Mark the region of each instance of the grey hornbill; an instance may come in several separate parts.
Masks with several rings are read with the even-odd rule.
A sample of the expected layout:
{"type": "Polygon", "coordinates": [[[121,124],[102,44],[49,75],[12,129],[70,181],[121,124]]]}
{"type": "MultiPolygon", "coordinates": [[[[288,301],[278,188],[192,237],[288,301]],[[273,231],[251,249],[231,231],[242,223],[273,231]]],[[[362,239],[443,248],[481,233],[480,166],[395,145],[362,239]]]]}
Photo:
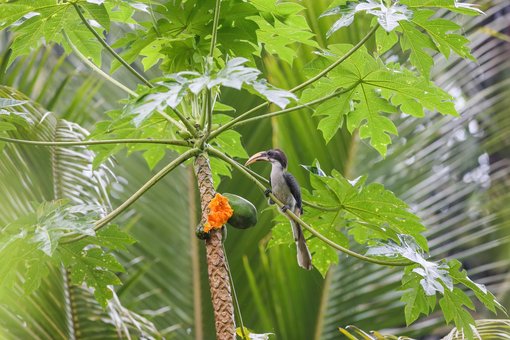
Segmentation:
{"type": "MultiPolygon", "coordinates": [[[[267,151],[259,152],[250,157],[245,164],[246,166],[258,161],[267,161],[271,163],[272,167],[270,178],[271,189],[266,190],[266,197],[271,191],[284,205],[281,211],[285,212],[288,208],[299,217],[303,213],[302,206],[301,191],[297,180],[287,170],[287,158],[283,151],[279,149],[273,149],[267,151]]],[[[299,266],[308,270],[312,269],[312,259],[308,248],[300,225],[294,221],[290,220],[297,249],[297,257],[299,266]]],[[[275,203],[270,200],[270,204],[275,203]]]]}

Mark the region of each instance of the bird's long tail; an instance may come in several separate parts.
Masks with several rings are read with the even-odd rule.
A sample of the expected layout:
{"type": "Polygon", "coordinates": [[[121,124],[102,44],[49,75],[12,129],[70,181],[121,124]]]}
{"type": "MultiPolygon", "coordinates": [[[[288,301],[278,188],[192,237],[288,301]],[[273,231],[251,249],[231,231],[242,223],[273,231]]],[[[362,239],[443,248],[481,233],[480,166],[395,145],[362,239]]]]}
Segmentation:
{"type": "Polygon", "coordinates": [[[300,225],[293,221],[291,221],[292,230],[293,230],[294,239],[296,243],[297,253],[297,258],[299,266],[305,269],[310,270],[312,269],[312,258],[309,250],[307,246],[305,238],[300,225]]]}

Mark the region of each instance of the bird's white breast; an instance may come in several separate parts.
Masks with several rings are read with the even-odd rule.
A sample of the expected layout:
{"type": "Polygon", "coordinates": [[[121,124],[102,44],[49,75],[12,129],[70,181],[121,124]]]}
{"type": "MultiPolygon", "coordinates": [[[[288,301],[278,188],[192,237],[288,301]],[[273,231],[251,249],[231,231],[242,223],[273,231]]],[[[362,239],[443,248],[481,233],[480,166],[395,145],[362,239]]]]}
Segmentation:
{"type": "Polygon", "coordinates": [[[277,165],[273,165],[271,173],[271,185],[273,194],[283,203],[293,210],[296,204],[296,202],[292,194],[288,185],[287,184],[283,175],[283,169],[277,165]]]}

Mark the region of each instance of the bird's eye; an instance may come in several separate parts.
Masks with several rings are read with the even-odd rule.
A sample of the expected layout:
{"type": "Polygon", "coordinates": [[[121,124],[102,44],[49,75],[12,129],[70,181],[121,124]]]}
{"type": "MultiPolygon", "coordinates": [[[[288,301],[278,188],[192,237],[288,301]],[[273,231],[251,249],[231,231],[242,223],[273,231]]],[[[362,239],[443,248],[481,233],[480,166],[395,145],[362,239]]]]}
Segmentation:
{"type": "Polygon", "coordinates": [[[272,151],[268,151],[267,154],[267,156],[271,157],[271,155],[272,157],[274,153],[272,151]]]}

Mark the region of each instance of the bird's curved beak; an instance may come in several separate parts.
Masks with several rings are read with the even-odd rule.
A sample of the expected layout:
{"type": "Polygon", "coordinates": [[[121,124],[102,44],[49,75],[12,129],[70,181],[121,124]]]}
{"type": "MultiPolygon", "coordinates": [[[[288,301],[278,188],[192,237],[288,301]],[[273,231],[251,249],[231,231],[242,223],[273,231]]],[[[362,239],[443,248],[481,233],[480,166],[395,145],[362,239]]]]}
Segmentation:
{"type": "Polygon", "coordinates": [[[260,161],[269,161],[269,159],[266,152],[264,151],[263,151],[255,154],[250,157],[245,164],[245,166],[247,166],[255,162],[260,161]]]}

